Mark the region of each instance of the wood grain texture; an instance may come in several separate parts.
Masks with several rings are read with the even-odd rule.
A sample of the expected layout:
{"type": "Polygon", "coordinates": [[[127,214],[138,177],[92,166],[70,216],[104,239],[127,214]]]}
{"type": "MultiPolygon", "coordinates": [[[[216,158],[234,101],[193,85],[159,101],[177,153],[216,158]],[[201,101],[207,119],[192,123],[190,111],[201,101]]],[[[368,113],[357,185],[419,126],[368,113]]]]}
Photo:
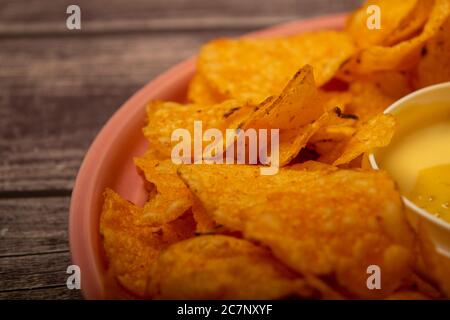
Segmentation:
{"type": "Polygon", "coordinates": [[[168,33],[151,35],[143,34],[133,34],[122,37],[117,36],[56,38],[4,39],[0,41],[0,198],[5,191],[44,190],[71,190],[75,176],[86,150],[98,131],[116,109],[144,84],[174,64],[194,54],[201,44],[211,38],[226,35],[236,35],[237,33],[215,31],[209,32],[168,33]]]}
{"type": "Polygon", "coordinates": [[[194,54],[205,41],[218,36],[234,36],[285,21],[352,10],[359,4],[360,0],[197,0],[57,0],[0,0],[0,299],[78,299],[82,297],[79,291],[66,289],[66,269],[70,262],[67,234],[68,210],[71,190],[79,167],[86,150],[102,126],[117,108],[137,90],[157,75],[176,63],[194,54]],[[79,4],[82,12],[82,31],[68,31],[65,25],[66,9],[69,4],[79,4]]]}
{"type": "Polygon", "coordinates": [[[65,0],[3,0],[0,4],[0,35],[55,34],[67,34],[65,23],[65,12],[68,5],[75,4],[80,6],[82,14],[82,34],[93,33],[143,31],[194,30],[254,29],[290,20],[347,11],[351,10],[360,4],[362,0],[213,0],[160,0],[156,1],[140,0],[127,1],[119,0],[83,0],[79,1],[65,0]]]}
{"type": "Polygon", "coordinates": [[[51,297],[56,298],[81,298],[81,293],[76,290],[69,290],[66,286],[66,269],[71,264],[67,238],[69,197],[45,197],[43,198],[10,199],[0,199],[0,298],[16,299],[25,299],[51,297]]]}

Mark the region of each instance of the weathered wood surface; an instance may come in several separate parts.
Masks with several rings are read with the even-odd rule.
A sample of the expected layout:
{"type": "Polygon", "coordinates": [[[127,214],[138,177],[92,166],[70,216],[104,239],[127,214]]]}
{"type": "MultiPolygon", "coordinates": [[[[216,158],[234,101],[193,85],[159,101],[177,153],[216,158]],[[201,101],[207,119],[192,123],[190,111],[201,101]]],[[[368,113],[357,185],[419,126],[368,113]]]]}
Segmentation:
{"type": "Polygon", "coordinates": [[[233,36],[285,21],[351,10],[359,4],[360,0],[161,0],[81,0],[0,0],[0,299],[62,299],[81,298],[80,292],[66,289],[66,267],[70,264],[67,234],[69,197],[79,166],[88,147],[101,127],[118,107],[139,88],[170,66],[194,54],[202,43],[217,36],[233,36]],[[68,31],[65,25],[66,9],[69,4],[77,4],[81,7],[82,31],[68,31]]]}

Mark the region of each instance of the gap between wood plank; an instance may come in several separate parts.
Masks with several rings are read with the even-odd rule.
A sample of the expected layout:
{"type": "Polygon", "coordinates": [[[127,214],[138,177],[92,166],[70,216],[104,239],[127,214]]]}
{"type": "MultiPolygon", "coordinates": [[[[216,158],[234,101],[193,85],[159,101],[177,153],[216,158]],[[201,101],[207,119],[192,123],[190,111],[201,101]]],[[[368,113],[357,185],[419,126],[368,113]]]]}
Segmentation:
{"type": "Polygon", "coordinates": [[[36,198],[59,197],[70,197],[73,190],[65,189],[58,189],[56,190],[26,190],[22,191],[18,190],[8,191],[0,191],[0,199],[6,199],[27,198],[36,198]]]}
{"type": "Polygon", "coordinates": [[[50,254],[61,253],[67,253],[71,251],[68,249],[61,249],[59,250],[54,250],[38,252],[20,253],[6,254],[0,255],[0,259],[5,258],[25,257],[26,256],[37,256],[50,254]]]}

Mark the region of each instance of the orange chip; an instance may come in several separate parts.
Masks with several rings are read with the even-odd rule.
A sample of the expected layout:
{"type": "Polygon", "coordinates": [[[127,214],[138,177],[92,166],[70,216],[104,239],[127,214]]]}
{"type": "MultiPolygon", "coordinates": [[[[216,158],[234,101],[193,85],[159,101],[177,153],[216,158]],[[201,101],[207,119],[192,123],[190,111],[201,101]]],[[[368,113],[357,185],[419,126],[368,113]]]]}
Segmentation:
{"type": "Polygon", "coordinates": [[[428,41],[423,51],[423,56],[417,67],[413,78],[415,87],[420,88],[439,83],[450,81],[450,19],[449,17],[433,38],[428,41]]]}
{"type": "Polygon", "coordinates": [[[332,165],[340,165],[348,163],[362,154],[375,148],[387,146],[390,142],[393,136],[396,124],[393,115],[381,114],[372,118],[368,121],[360,126],[355,134],[345,146],[342,154],[332,165]]]}
{"type": "Polygon", "coordinates": [[[269,129],[279,129],[279,165],[283,166],[289,163],[300,151],[307,143],[314,133],[327,124],[330,116],[328,111],[327,113],[324,106],[328,100],[319,95],[319,93],[315,86],[313,72],[311,66],[307,65],[299,70],[283,90],[279,96],[267,99],[257,107],[255,111],[249,114],[248,117],[241,126],[243,130],[264,128],[269,129]]]}
{"type": "Polygon", "coordinates": [[[225,97],[221,95],[208,84],[205,78],[201,73],[197,72],[194,76],[189,85],[188,90],[187,97],[188,95],[188,100],[196,104],[205,105],[212,105],[217,104],[225,100],[225,97]]]}
{"type": "Polygon", "coordinates": [[[365,121],[382,112],[396,100],[391,98],[381,90],[381,86],[379,86],[375,83],[367,81],[356,81],[350,84],[350,91],[353,96],[352,102],[348,106],[346,110],[347,113],[357,115],[360,120],[365,121]]]}
{"type": "Polygon", "coordinates": [[[406,20],[413,11],[419,0],[404,0],[400,1],[384,0],[367,0],[363,6],[351,14],[347,20],[346,31],[351,35],[358,47],[363,48],[384,43],[389,36],[406,20]],[[369,28],[368,25],[372,17],[375,17],[376,13],[372,8],[373,5],[379,8],[380,28],[369,28]]]}
{"type": "Polygon", "coordinates": [[[297,275],[278,262],[268,251],[245,240],[219,235],[205,235],[183,241],[171,246],[161,254],[151,273],[148,289],[150,295],[158,299],[273,299],[297,296],[302,297],[310,297],[314,291],[297,275]]]}
{"type": "Polygon", "coordinates": [[[149,149],[153,150],[158,158],[167,159],[171,158],[172,149],[179,141],[172,142],[172,133],[177,129],[187,129],[193,138],[194,121],[202,121],[202,130],[204,131],[210,128],[224,129],[228,118],[235,112],[246,105],[231,100],[215,105],[201,105],[191,104],[185,105],[173,102],[154,101],[149,103],[147,107],[147,114],[148,122],[143,131],[145,136],[149,141],[149,149]]]}
{"type": "Polygon", "coordinates": [[[392,32],[387,37],[384,42],[385,45],[393,45],[406,40],[418,32],[424,25],[429,17],[432,8],[435,0],[417,0],[414,8],[392,32]]]}
{"type": "Polygon", "coordinates": [[[387,47],[378,45],[365,48],[347,63],[343,70],[344,73],[349,72],[353,74],[369,74],[376,71],[405,70],[412,68],[420,59],[421,51],[426,41],[435,35],[446,20],[450,13],[450,0],[436,0],[431,12],[428,20],[424,27],[422,32],[417,36],[397,44],[391,47],[387,47]]]}
{"type": "Polygon", "coordinates": [[[323,85],[333,77],[343,62],[353,54],[354,48],[351,39],[344,32],[328,31],[321,31],[282,38],[266,39],[222,39],[211,41],[203,47],[199,55],[198,66],[199,71],[206,79],[209,85],[227,98],[248,101],[254,104],[260,103],[270,96],[278,95],[297,71],[304,65],[309,64],[314,67],[314,75],[318,86],[323,85]]]}
{"type": "Polygon", "coordinates": [[[218,165],[191,165],[180,167],[179,172],[184,181],[218,223],[232,229],[241,231],[246,239],[254,239],[270,248],[276,257],[293,269],[303,274],[335,276],[339,284],[357,296],[364,297],[385,296],[401,286],[403,280],[411,275],[413,235],[405,219],[401,199],[394,183],[385,172],[377,171],[335,170],[292,170],[282,168],[275,176],[264,176],[260,174],[257,166],[218,165]],[[367,267],[373,264],[380,266],[382,270],[382,290],[369,291],[366,285],[367,277],[367,267]]]}
{"type": "Polygon", "coordinates": [[[139,296],[144,296],[148,274],[152,263],[157,257],[162,249],[166,247],[171,243],[177,242],[193,235],[195,226],[192,216],[187,215],[160,227],[154,227],[142,226],[139,222],[142,216],[142,209],[127,201],[122,198],[112,190],[106,189],[104,195],[105,199],[100,220],[100,234],[102,235],[104,248],[109,262],[109,266],[113,271],[118,280],[126,289],[139,296]]]}
{"type": "Polygon", "coordinates": [[[152,184],[156,189],[156,193],[148,200],[144,206],[141,222],[147,225],[154,226],[158,226],[173,221],[185,213],[192,206],[193,200],[191,193],[177,175],[177,166],[170,160],[165,160],[161,161],[146,157],[141,158],[135,158],[135,164],[142,173],[146,180],[152,184]]]}

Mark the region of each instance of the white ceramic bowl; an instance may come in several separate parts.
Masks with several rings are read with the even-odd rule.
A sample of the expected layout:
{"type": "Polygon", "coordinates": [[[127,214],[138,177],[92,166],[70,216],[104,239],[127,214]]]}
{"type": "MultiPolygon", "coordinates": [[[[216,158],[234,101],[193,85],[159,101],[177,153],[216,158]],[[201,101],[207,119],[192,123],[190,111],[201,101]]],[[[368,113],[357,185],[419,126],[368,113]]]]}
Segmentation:
{"type": "MultiPolygon", "coordinates": [[[[404,196],[403,200],[409,211],[408,216],[415,227],[419,222],[424,227],[429,238],[435,246],[436,252],[450,259],[450,224],[414,204],[414,203],[404,196]]],[[[400,110],[404,110],[411,106],[424,103],[448,103],[450,106],[450,82],[446,82],[441,84],[430,86],[414,92],[397,101],[383,112],[396,115],[400,110]]],[[[380,169],[377,159],[377,151],[369,155],[369,162],[373,169],[380,169]]],[[[402,121],[401,117],[397,117],[398,122],[402,121]]],[[[450,140],[449,147],[450,149],[450,140]]]]}

